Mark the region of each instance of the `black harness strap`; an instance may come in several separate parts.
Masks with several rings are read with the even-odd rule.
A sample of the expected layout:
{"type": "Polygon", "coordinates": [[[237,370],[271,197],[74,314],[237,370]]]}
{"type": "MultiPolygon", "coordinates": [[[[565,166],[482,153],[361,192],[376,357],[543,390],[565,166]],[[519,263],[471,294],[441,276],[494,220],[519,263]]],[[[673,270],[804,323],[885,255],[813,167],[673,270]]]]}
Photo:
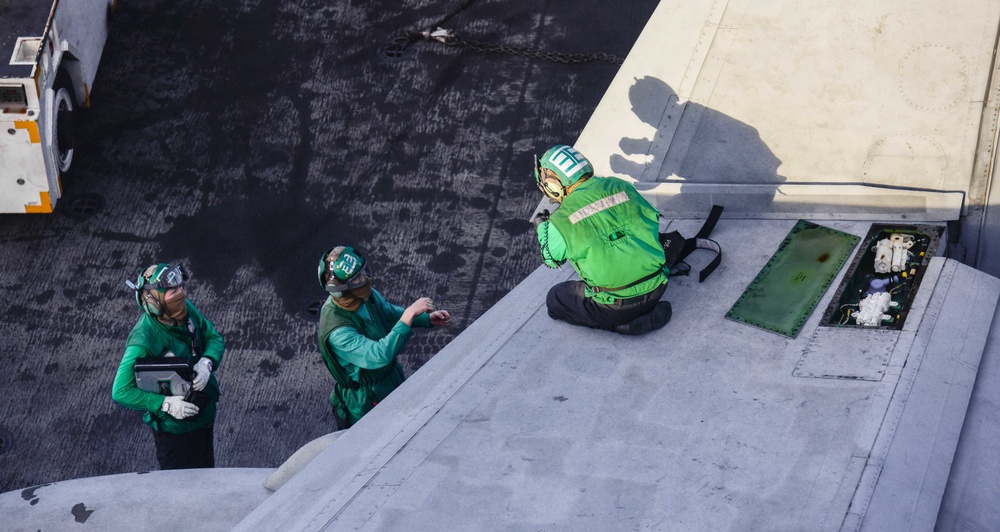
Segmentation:
{"type": "Polygon", "coordinates": [[[703,249],[716,252],[716,256],[699,274],[699,282],[703,282],[718,266],[721,262],[722,256],[721,246],[715,241],[709,238],[724,209],[721,205],[714,205],[699,232],[693,238],[685,238],[677,231],[660,234],[659,239],[664,249],[667,265],[672,276],[681,276],[690,274],[690,266],[683,261],[696,249],[703,249]]]}
{"type": "MultiPolygon", "coordinates": [[[[681,276],[690,274],[690,266],[682,261],[697,249],[703,249],[716,252],[716,256],[699,274],[699,282],[703,282],[718,266],[721,262],[722,256],[721,246],[715,241],[708,238],[720,218],[724,208],[718,205],[714,205],[699,232],[693,238],[685,238],[677,231],[659,234],[659,240],[664,250],[665,256],[665,265],[669,270],[670,276],[681,276]]],[[[662,271],[658,270],[638,280],[626,285],[614,288],[589,286],[593,293],[610,292],[617,292],[637,285],[654,278],[662,271]]]]}

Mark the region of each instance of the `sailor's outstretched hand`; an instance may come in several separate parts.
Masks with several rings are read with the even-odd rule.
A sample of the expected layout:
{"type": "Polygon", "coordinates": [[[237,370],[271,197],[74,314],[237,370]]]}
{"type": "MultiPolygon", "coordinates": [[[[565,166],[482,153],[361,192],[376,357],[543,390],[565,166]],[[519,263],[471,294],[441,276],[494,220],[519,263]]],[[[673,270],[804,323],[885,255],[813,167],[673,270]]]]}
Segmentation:
{"type": "Polygon", "coordinates": [[[449,312],[445,310],[441,310],[439,311],[435,311],[430,313],[429,317],[432,325],[436,327],[441,326],[447,325],[450,323],[451,317],[449,312]]]}
{"type": "Polygon", "coordinates": [[[433,301],[429,298],[419,298],[408,307],[404,311],[400,319],[404,323],[411,327],[413,318],[423,313],[427,312],[429,313],[434,311],[433,301]]]}

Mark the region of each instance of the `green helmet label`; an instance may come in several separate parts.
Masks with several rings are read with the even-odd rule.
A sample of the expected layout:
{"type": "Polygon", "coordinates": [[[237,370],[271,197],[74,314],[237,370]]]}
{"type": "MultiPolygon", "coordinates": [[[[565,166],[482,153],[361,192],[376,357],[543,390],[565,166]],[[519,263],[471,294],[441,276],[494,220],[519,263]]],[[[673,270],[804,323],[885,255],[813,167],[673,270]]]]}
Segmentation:
{"type": "Polygon", "coordinates": [[[348,247],[345,250],[333,265],[333,272],[338,279],[343,280],[350,279],[357,271],[362,264],[361,259],[354,253],[352,248],[348,247]]]}
{"type": "Polygon", "coordinates": [[[584,175],[593,171],[589,160],[578,151],[572,147],[567,145],[560,145],[552,148],[544,155],[541,162],[542,166],[553,170],[560,178],[564,186],[568,186],[576,182],[584,175]]]}

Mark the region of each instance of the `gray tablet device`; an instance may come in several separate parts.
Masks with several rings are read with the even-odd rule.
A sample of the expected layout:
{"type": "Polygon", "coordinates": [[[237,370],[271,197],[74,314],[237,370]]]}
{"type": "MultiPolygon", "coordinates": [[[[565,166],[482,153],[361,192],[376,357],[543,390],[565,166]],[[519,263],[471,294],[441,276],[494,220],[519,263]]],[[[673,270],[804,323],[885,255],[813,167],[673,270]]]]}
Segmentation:
{"type": "Polygon", "coordinates": [[[163,356],[161,357],[143,357],[136,360],[134,370],[137,387],[142,390],[170,396],[184,396],[190,389],[194,374],[189,357],[163,356]]]}

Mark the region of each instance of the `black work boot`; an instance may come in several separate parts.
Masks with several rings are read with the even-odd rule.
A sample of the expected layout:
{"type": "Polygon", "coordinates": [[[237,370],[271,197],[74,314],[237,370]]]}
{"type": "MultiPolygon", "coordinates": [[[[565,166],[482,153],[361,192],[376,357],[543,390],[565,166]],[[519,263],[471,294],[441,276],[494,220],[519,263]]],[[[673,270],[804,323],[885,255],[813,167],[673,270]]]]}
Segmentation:
{"type": "Polygon", "coordinates": [[[669,322],[672,315],[672,307],[668,301],[661,301],[648,313],[624,324],[619,325],[615,327],[615,332],[625,335],[641,335],[659,329],[669,322]]]}

